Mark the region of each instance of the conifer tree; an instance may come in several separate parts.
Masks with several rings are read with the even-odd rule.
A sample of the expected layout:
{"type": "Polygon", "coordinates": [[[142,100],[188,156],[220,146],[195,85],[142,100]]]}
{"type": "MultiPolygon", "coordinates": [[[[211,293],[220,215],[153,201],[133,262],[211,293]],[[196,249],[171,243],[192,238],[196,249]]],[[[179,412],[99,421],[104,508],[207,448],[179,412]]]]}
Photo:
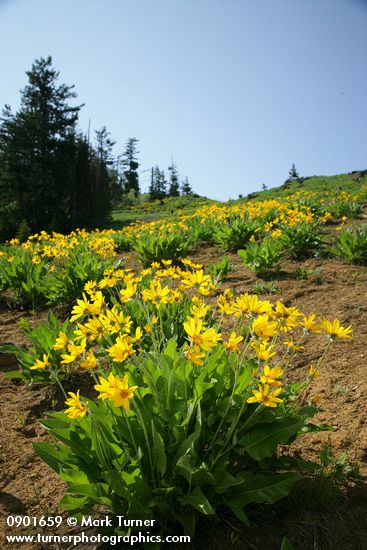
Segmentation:
{"type": "Polygon", "coordinates": [[[96,132],[95,171],[94,177],[95,181],[94,199],[95,201],[94,210],[95,224],[97,227],[102,225],[107,221],[111,208],[111,193],[112,181],[111,177],[112,173],[110,169],[114,162],[112,154],[112,150],[115,143],[110,139],[110,134],[104,126],[102,129],[96,132]]]}
{"type": "Polygon", "coordinates": [[[167,183],[165,177],[164,171],[160,170],[158,166],[155,166],[151,172],[151,180],[149,190],[149,200],[161,200],[167,196],[167,183]]]}
{"type": "Polygon", "coordinates": [[[72,107],[68,105],[69,100],[76,97],[73,87],[58,83],[59,74],[52,66],[51,57],[37,59],[27,73],[28,82],[21,94],[21,106],[17,113],[13,114],[9,106],[5,105],[0,122],[0,170],[0,189],[4,190],[10,207],[14,208],[19,222],[25,221],[33,232],[42,229],[55,229],[60,230],[69,229],[71,220],[70,209],[70,192],[73,180],[71,167],[73,163],[74,151],[72,146],[76,123],[81,106],[72,107]]]}
{"type": "Polygon", "coordinates": [[[123,185],[125,194],[129,194],[130,191],[133,191],[136,198],[140,193],[139,178],[137,170],[138,170],[139,164],[137,160],[137,153],[138,155],[137,146],[138,140],[135,138],[129,138],[126,145],[125,151],[122,158],[122,164],[124,169],[123,174],[123,185]]]}
{"type": "Polygon", "coordinates": [[[190,184],[188,180],[188,177],[186,176],[182,183],[182,194],[185,195],[192,195],[193,193],[193,191],[190,184]]]}
{"type": "Polygon", "coordinates": [[[291,168],[289,172],[289,176],[288,180],[291,181],[293,181],[299,179],[299,174],[296,169],[295,164],[293,163],[291,168]]]}
{"type": "Polygon", "coordinates": [[[180,195],[179,184],[178,172],[176,166],[172,160],[170,167],[169,165],[168,170],[170,172],[169,179],[169,185],[168,196],[172,197],[176,197],[180,195]]]}

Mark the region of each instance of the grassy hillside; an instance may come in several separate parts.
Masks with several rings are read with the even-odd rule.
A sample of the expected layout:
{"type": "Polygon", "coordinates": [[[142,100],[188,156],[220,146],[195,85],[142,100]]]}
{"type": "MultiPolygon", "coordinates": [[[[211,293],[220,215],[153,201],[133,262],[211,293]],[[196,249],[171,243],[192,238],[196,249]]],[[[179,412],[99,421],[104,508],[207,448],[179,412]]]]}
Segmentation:
{"type": "Polygon", "coordinates": [[[343,191],[353,193],[360,191],[363,185],[367,185],[367,175],[365,171],[329,176],[313,176],[299,179],[281,186],[250,194],[247,198],[254,198],[263,200],[286,196],[299,191],[304,191],[323,192],[328,191],[333,192],[343,191]]]}
{"type": "Polygon", "coordinates": [[[189,214],[206,204],[218,204],[227,205],[246,202],[249,200],[264,200],[273,199],[290,195],[300,191],[325,192],[337,193],[342,191],[351,193],[355,193],[362,190],[362,187],[367,185],[367,175],[366,171],[330,176],[313,176],[299,179],[281,186],[257,192],[251,193],[246,197],[221,203],[217,201],[196,195],[192,196],[173,197],[158,201],[149,202],[146,195],[142,196],[138,204],[115,209],[112,214],[113,221],[111,225],[114,229],[118,229],[137,221],[147,222],[162,219],[172,218],[181,213],[189,214]]]}
{"type": "Polygon", "coordinates": [[[169,218],[183,212],[188,215],[205,204],[211,203],[215,203],[216,201],[195,195],[191,196],[171,197],[166,199],[149,202],[144,195],[138,204],[116,209],[112,212],[112,228],[117,229],[136,221],[142,221],[147,222],[156,220],[169,218]]]}

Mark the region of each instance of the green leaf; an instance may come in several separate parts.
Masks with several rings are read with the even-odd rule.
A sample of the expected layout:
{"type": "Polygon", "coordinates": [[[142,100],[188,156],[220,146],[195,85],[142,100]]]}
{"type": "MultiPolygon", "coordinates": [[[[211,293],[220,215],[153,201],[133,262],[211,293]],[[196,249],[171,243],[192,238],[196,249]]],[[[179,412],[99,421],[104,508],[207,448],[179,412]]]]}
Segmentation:
{"type": "Polygon", "coordinates": [[[189,496],[181,497],[180,500],[183,505],[190,505],[202,513],[206,515],[215,515],[215,509],[211,505],[202,491],[199,486],[196,486],[189,496]]]}
{"type": "Polygon", "coordinates": [[[194,446],[195,442],[199,439],[201,432],[202,423],[201,410],[200,401],[197,406],[197,410],[196,421],[195,425],[194,432],[187,437],[183,442],[180,447],[177,453],[177,460],[191,449],[194,450],[194,446]]]}
{"type": "Polygon", "coordinates": [[[89,440],[88,442],[88,446],[86,446],[86,437],[84,434],[80,434],[70,429],[70,427],[60,429],[53,426],[52,429],[52,434],[57,438],[64,443],[79,457],[84,458],[88,463],[91,459],[91,454],[87,451],[90,446],[89,440]]]}
{"type": "Polygon", "coordinates": [[[284,537],[281,545],[281,549],[279,550],[294,550],[294,548],[293,546],[286,537],[284,537]]]}
{"type": "Polygon", "coordinates": [[[156,465],[160,473],[161,477],[163,477],[166,471],[167,465],[166,454],[164,442],[162,436],[156,430],[153,419],[151,425],[154,446],[154,450],[153,457],[154,455],[156,465]]]}
{"type": "Polygon", "coordinates": [[[94,501],[107,506],[112,506],[112,502],[109,496],[109,485],[101,483],[88,483],[84,484],[77,484],[71,485],[68,489],[68,493],[73,495],[82,496],[86,496],[90,498],[94,501]]]}
{"type": "Polygon", "coordinates": [[[232,507],[232,511],[241,522],[248,527],[250,527],[250,523],[247,516],[244,511],[240,508],[232,507]]]}
{"type": "Polygon", "coordinates": [[[4,376],[9,379],[17,379],[26,380],[26,378],[23,373],[22,373],[18,371],[8,371],[4,373],[4,376]]]}
{"type": "Polygon", "coordinates": [[[272,456],[279,444],[286,444],[290,438],[298,433],[303,424],[303,420],[297,417],[291,416],[287,416],[276,419],[271,425],[263,424],[256,426],[244,434],[238,443],[245,448],[252,458],[259,460],[272,456]]]}
{"type": "Polygon", "coordinates": [[[184,529],[184,533],[192,538],[194,537],[196,524],[196,517],[194,512],[191,512],[191,513],[179,515],[177,519],[183,525],[184,529]]]}
{"type": "Polygon", "coordinates": [[[62,509],[70,510],[71,511],[83,509],[83,507],[88,501],[88,497],[85,496],[81,497],[75,497],[68,494],[65,494],[62,498],[59,503],[59,507],[62,509]]]}
{"type": "Polygon", "coordinates": [[[289,494],[295,482],[300,478],[299,474],[292,472],[282,474],[268,475],[254,475],[249,472],[239,476],[243,478],[243,487],[239,486],[234,488],[225,499],[226,504],[232,509],[245,507],[248,504],[253,502],[260,503],[273,503],[289,494]]]}
{"type": "Polygon", "coordinates": [[[69,467],[71,462],[69,452],[63,447],[46,442],[33,442],[33,448],[40,458],[46,462],[52,469],[58,473],[60,469],[60,465],[63,464],[69,467]]]}
{"type": "Polygon", "coordinates": [[[212,473],[208,471],[208,467],[203,461],[199,467],[195,463],[196,457],[191,455],[187,453],[178,460],[176,464],[176,467],[178,471],[188,482],[191,485],[198,483],[201,484],[214,484],[214,477],[212,473]]]}
{"type": "Polygon", "coordinates": [[[59,472],[61,479],[69,483],[76,484],[86,484],[90,482],[90,481],[85,473],[80,470],[70,469],[64,469],[60,466],[60,472],[59,472]]]}
{"type": "Polygon", "coordinates": [[[327,424],[321,424],[323,423],[318,424],[308,423],[301,428],[301,432],[304,433],[310,433],[324,431],[334,431],[335,429],[334,427],[327,424]]]}

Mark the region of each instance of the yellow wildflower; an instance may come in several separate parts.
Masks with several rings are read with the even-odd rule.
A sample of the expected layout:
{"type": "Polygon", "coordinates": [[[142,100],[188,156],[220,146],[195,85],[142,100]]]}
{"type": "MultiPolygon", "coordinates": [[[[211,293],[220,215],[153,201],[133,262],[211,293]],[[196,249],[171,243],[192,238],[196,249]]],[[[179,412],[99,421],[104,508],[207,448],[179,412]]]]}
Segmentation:
{"type": "Polygon", "coordinates": [[[261,403],[265,406],[275,408],[280,403],[284,401],[278,397],[282,393],[282,388],[278,388],[269,393],[270,387],[268,384],[263,385],[265,386],[259,385],[257,390],[252,390],[253,396],[247,399],[247,403],[261,403]]]}
{"type": "Polygon", "coordinates": [[[64,349],[67,345],[69,341],[69,339],[67,335],[64,332],[60,331],[57,336],[56,341],[53,347],[54,350],[59,350],[64,349]]]}
{"type": "Polygon", "coordinates": [[[300,322],[300,325],[304,328],[305,332],[309,332],[320,333],[322,329],[321,327],[315,320],[316,315],[312,313],[309,317],[303,316],[303,321],[300,322]]]}
{"type": "Polygon", "coordinates": [[[126,412],[130,412],[130,401],[133,397],[135,392],[139,387],[135,385],[130,387],[128,385],[128,374],[124,375],[123,379],[110,373],[107,380],[102,377],[99,377],[100,384],[93,387],[100,392],[99,398],[112,400],[117,407],[122,406],[126,412]]]}
{"type": "Polygon", "coordinates": [[[126,334],[117,336],[116,343],[107,350],[111,358],[116,362],[123,362],[131,356],[137,352],[132,348],[131,343],[132,338],[126,334]]]}
{"type": "Polygon", "coordinates": [[[203,365],[203,359],[205,355],[200,349],[198,346],[194,346],[189,348],[186,352],[186,356],[189,361],[196,365],[201,366],[203,365]]]}
{"type": "Polygon", "coordinates": [[[126,303],[131,300],[132,300],[135,295],[137,291],[137,285],[133,283],[128,283],[125,289],[120,290],[119,294],[120,300],[122,303],[126,303]]]}
{"type": "Polygon", "coordinates": [[[67,354],[62,354],[61,357],[62,359],[61,364],[68,364],[73,362],[77,360],[81,356],[85,349],[86,345],[86,341],[82,340],[80,344],[81,345],[76,345],[72,342],[68,344],[67,349],[69,353],[67,354]]]}
{"type": "Polygon", "coordinates": [[[319,371],[317,367],[310,366],[309,373],[309,378],[314,379],[318,377],[319,375],[319,371]]]}
{"type": "Polygon", "coordinates": [[[70,407],[63,412],[70,418],[73,419],[80,417],[84,417],[88,411],[88,401],[84,405],[81,401],[79,395],[79,389],[76,394],[72,392],[67,392],[71,396],[64,403],[70,407]]]}
{"type": "Polygon", "coordinates": [[[195,295],[192,299],[192,304],[190,311],[194,318],[199,319],[203,319],[210,310],[210,306],[206,305],[201,299],[196,296],[195,295]]]}
{"type": "Polygon", "coordinates": [[[275,346],[271,345],[268,346],[266,342],[251,341],[251,345],[254,349],[256,354],[259,361],[268,361],[268,360],[276,355],[276,352],[271,351],[274,347],[275,346]]]}
{"type": "Polygon", "coordinates": [[[232,331],[228,340],[228,341],[223,343],[224,348],[228,351],[232,352],[236,352],[238,348],[239,343],[243,340],[243,336],[236,336],[236,332],[232,331]]]}
{"type": "Polygon", "coordinates": [[[100,290],[94,294],[94,302],[92,303],[88,301],[85,294],[83,292],[83,299],[77,299],[77,305],[73,306],[72,315],[70,321],[73,322],[83,316],[87,313],[94,315],[99,315],[101,311],[103,303],[103,296],[100,290]]]}
{"type": "Polygon", "coordinates": [[[246,293],[239,296],[234,303],[235,313],[236,317],[240,317],[238,316],[248,314],[258,315],[271,312],[272,307],[271,303],[267,300],[263,301],[258,299],[257,295],[250,295],[246,293]]]}
{"type": "Polygon", "coordinates": [[[283,373],[282,369],[278,366],[275,367],[271,369],[269,365],[265,365],[263,371],[263,375],[261,375],[260,379],[263,384],[266,384],[270,386],[277,386],[279,387],[283,385],[281,381],[280,381],[276,379],[280,377],[284,374],[283,373]]]}
{"type": "Polygon", "coordinates": [[[223,294],[219,296],[217,303],[218,308],[223,314],[227,315],[231,315],[235,313],[235,306],[234,308],[233,303],[229,303],[226,298],[227,297],[223,294]]]}
{"type": "Polygon", "coordinates": [[[80,362],[80,367],[84,369],[92,369],[96,368],[97,364],[97,361],[93,351],[91,350],[90,349],[86,355],[85,359],[80,362]]]}
{"type": "Polygon", "coordinates": [[[184,289],[189,289],[195,287],[201,295],[206,296],[210,294],[210,290],[214,288],[214,285],[210,276],[211,275],[205,275],[203,269],[199,269],[199,270],[193,273],[189,272],[186,272],[182,281],[182,285],[184,289]]]}
{"type": "Polygon", "coordinates": [[[326,319],[321,319],[321,325],[323,329],[330,337],[330,339],[337,338],[352,338],[351,334],[352,330],[351,326],[345,327],[341,326],[339,320],[336,319],[332,322],[326,319]]]}
{"type": "Polygon", "coordinates": [[[197,346],[205,351],[210,351],[218,342],[221,338],[221,335],[216,332],[213,328],[203,330],[203,323],[201,319],[196,319],[190,316],[184,324],[184,328],[189,338],[190,344],[197,346]]]}
{"type": "Polygon", "coordinates": [[[297,345],[292,339],[284,341],[281,343],[290,349],[297,350],[305,349],[304,348],[304,346],[297,345]]]}
{"type": "Polygon", "coordinates": [[[268,314],[263,314],[253,320],[252,327],[252,331],[261,341],[266,341],[277,334],[277,323],[270,320],[268,314]]]}
{"type": "Polygon", "coordinates": [[[170,302],[170,296],[169,296],[171,292],[170,287],[166,286],[162,288],[160,281],[152,281],[149,289],[144,289],[142,292],[142,297],[143,301],[149,301],[153,303],[159,307],[160,304],[164,304],[170,302]]]}
{"type": "Polygon", "coordinates": [[[43,354],[43,358],[42,361],[39,359],[38,358],[35,363],[31,368],[30,366],[30,370],[43,370],[47,367],[50,366],[49,359],[49,355],[47,354],[43,354]]]}

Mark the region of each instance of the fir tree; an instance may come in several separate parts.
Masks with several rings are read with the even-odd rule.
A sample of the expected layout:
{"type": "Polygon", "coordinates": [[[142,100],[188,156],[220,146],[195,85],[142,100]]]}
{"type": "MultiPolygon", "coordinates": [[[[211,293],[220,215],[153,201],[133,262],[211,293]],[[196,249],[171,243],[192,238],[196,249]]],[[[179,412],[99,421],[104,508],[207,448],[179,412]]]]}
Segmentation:
{"type": "Polygon", "coordinates": [[[9,106],[5,106],[0,122],[0,188],[18,220],[25,221],[33,232],[42,229],[53,229],[62,230],[69,229],[71,221],[70,204],[70,195],[73,182],[72,169],[74,154],[73,145],[73,135],[81,106],[72,107],[68,105],[69,100],[76,97],[73,87],[58,83],[59,74],[52,66],[51,56],[34,61],[31,70],[27,72],[28,82],[21,94],[21,106],[17,113],[13,114],[9,106]]]}
{"type": "Polygon", "coordinates": [[[299,179],[299,174],[296,169],[295,164],[293,163],[291,168],[289,172],[289,176],[288,181],[294,181],[299,179]]]}
{"type": "Polygon", "coordinates": [[[169,183],[168,196],[172,197],[176,197],[180,195],[179,183],[178,172],[176,166],[172,160],[170,167],[169,165],[168,170],[170,174],[169,177],[169,183]]]}
{"type": "Polygon", "coordinates": [[[161,200],[167,196],[167,183],[165,177],[164,170],[161,171],[157,165],[151,170],[151,180],[149,190],[149,200],[161,200]]]}
{"type": "Polygon", "coordinates": [[[138,155],[137,146],[138,140],[135,138],[129,138],[126,145],[125,151],[122,158],[122,164],[124,169],[123,174],[123,186],[125,194],[129,194],[130,191],[133,191],[136,198],[140,193],[139,178],[137,170],[139,166],[137,159],[137,153],[138,155]]]}
{"type": "Polygon", "coordinates": [[[110,134],[106,129],[106,127],[102,127],[102,129],[96,132],[95,170],[94,179],[95,183],[94,196],[95,201],[94,210],[95,225],[98,226],[104,225],[108,218],[111,208],[111,201],[112,173],[111,168],[114,163],[112,152],[113,147],[115,143],[110,139],[110,134]]]}
{"type": "Polygon", "coordinates": [[[188,180],[188,177],[186,176],[182,183],[182,194],[185,195],[193,195],[193,191],[190,184],[188,180]]]}

